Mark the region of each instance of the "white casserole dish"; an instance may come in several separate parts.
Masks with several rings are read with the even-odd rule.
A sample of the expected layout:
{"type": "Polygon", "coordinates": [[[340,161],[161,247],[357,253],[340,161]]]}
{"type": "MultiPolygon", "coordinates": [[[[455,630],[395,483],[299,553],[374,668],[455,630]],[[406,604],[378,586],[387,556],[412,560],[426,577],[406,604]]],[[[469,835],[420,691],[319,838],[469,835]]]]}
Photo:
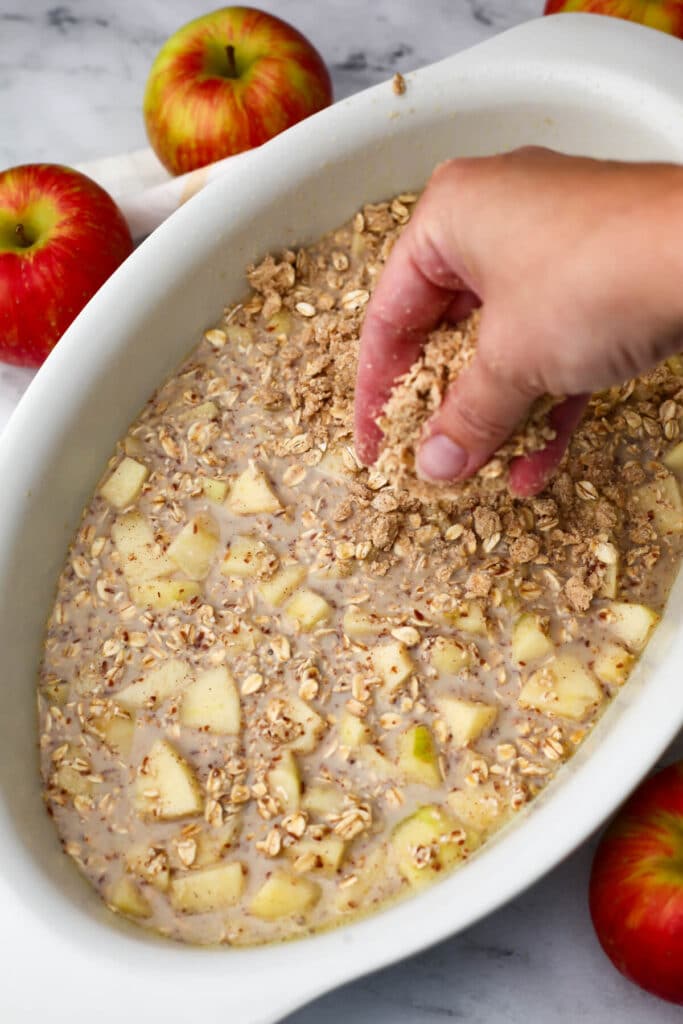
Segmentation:
{"type": "Polygon", "coordinates": [[[633,159],[683,160],[683,66],[680,41],[612,19],[567,15],[530,23],[467,52],[409,76],[407,94],[398,98],[387,83],[336,105],[235,163],[226,175],[174,215],[127,262],[79,317],[32,384],[3,435],[0,452],[3,499],[0,526],[0,639],[3,653],[3,695],[0,710],[0,906],[2,910],[0,1017],[9,1024],[45,1019],[80,1024],[132,1021],[269,1024],[328,989],[425,947],[467,926],[519,892],[552,867],[602,822],[658,757],[683,723],[683,694],[678,667],[683,660],[683,583],[679,580],[664,620],[635,675],[573,761],[535,804],[461,870],[421,895],[362,922],[295,943],[245,950],[196,950],[158,940],[109,914],[61,851],[41,802],[37,767],[34,687],[45,619],[65,552],[81,511],[116,440],[152,392],[228,302],[244,293],[244,264],[267,250],[314,238],[347,218],[358,205],[423,183],[435,163],[451,155],[494,152],[526,143],[540,143],[571,151],[633,159]]]}

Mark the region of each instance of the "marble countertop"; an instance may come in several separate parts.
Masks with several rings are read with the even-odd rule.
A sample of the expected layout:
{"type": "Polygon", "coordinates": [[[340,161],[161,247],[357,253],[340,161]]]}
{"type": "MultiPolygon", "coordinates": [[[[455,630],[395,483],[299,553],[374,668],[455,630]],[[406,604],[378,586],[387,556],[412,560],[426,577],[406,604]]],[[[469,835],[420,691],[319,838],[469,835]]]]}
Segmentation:
{"type": "MultiPolygon", "coordinates": [[[[594,841],[587,843],[530,891],[462,934],[413,959],[338,990],[288,1018],[287,1024],[340,1024],[349,1020],[379,1024],[424,1024],[460,1020],[475,1024],[577,1024],[580,1020],[598,1024],[673,1024],[681,1020],[681,1011],[647,996],[618,976],[602,955],[592,930],[586,903],[587,884],[594,841]]],[[[145,144],[140,104],[148,69],[159,46],[176,27],[212,7],[208,0],[78,0],[61,4],[51,0],[0,0],[0,167],[37,160],[71,163],[139,148],[145,144]]],[[[402,71],[406,71],[448,55],[541,13],[541,0],[275,0],[258,0],[258,5],[293,22],[317,45],[332,71],[337,99],[402,71]]],[[[31,376],[26,372],[0,366],[0,428],[31,376]]],[[[683,734],[664,759],[683,758],[683,734]]]]}

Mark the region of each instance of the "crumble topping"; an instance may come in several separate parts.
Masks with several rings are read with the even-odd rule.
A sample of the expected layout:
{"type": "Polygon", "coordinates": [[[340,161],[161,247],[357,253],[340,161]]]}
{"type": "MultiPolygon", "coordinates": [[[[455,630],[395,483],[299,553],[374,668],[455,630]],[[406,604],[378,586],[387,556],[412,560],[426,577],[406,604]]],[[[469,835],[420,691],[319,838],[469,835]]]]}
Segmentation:
{"type": "Polygon", "coordinates": [[[399,96],[405,94],[407,87],[404,77],[401,73],[398,72],[394,74],[392,81],[392,89],[395,95],[399,96]]]}
{"type": "Polygon", "coordinates": [[[450,497],[457,501],[468,491],[483,496],[500,491],[506,484],[506,469],[512,459],[542,448],[557,435],[547,421],[547,414],[559,399],[548,396],[535,402],[527,421],[479,472],[477,480],[453,485],[423,481],[416,477],[415,465],[416,451],[427,422],[439,409],[449,387],[470,362],[476,349],[481,312],[476,311],[459,327],[442,326],[430,334],[423,353],[409,371],[401,377],[394,387],[379,422],[384,436],[376,469],[394,483],[427,502],[438,503],[450,497]]]}

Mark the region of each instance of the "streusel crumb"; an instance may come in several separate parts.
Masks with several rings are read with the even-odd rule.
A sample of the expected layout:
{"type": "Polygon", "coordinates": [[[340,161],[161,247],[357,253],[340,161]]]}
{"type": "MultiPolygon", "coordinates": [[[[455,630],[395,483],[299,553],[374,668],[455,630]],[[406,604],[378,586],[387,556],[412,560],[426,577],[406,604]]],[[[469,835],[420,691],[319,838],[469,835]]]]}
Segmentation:
{"type": "Polygon", "coordinates": [[[527,420],[486,465],[479,471],[478,480],[465,484],[431,483],[416,477],[416,452],[428,420],[438,411],[448,389],[475,354],[481,313],[476,311],[457,327],[443,326],[432,332],[422,355],[394,387],[379,423],[385,436],[376,469],[394,484],[406,490],[410,495],[429,502],[457,499],[465,491],[487,495],[505,488],[507,481],[507,470],[512,459],[542,448],[555,437],[555,432],[548,422],[548,413],[558,400],[547,396],[535,403],[527,420]]]}

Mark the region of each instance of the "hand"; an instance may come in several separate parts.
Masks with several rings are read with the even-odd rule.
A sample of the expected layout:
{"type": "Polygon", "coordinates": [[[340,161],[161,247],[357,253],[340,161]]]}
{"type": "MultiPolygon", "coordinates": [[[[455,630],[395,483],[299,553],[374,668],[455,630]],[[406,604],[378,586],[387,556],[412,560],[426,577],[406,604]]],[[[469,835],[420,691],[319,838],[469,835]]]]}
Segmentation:
{"type": "Polygon", "coordinates": [[[543,394],[569,397],[550,414],[557,437],[547,448],[512,464],[510,488],[520,496],[539,492],[558,465],[590,392],[624,382],[683,347],[683,168],[667,165],[618,163],[570,157],[530,147],[503,156],[449,161],[436,169],[408,225],[391,254],[370,303],[362,331],[356,397],[356,444],[360,458],[369,465],[376,459],[382,434],[375,423],[394,382],[418,357],[429,331],[445,320],[456,322],[481,303],[483,307],[476,357],[449,390],[440,410],[426,426],[417,461],[419,475],[430,480],[463,480],[481,467],[524,419],[533,400],[543,394]]]}

